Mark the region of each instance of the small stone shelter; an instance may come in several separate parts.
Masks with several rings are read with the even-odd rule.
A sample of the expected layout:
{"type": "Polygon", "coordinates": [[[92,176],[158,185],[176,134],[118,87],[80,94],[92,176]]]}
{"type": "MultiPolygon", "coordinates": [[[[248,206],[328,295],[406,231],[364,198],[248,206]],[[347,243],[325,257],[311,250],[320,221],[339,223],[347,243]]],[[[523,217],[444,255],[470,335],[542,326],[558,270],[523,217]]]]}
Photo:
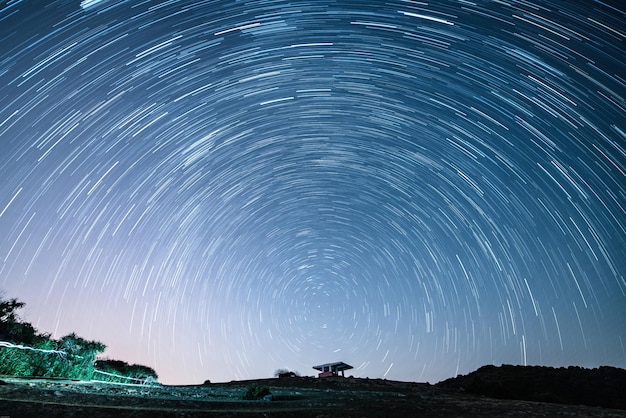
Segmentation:
{"type": "Polygon", "coordinates": [[[338,376],[340,372],[342,377],[345,377],[344,372],[346,370],[353,369],[353,367],[343,362],[336,362],[332,363],[328,363],[312,367],[320,372],[317,376],[321,378],[323,377],[338,376]]]}

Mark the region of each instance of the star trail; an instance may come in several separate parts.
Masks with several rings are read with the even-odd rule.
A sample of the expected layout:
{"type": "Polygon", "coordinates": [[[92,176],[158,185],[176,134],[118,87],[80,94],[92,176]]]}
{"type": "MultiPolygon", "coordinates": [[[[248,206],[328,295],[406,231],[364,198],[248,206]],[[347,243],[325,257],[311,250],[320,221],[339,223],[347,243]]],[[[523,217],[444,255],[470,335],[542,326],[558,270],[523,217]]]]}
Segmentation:
{"type": "Polygon", "coordinates": [[[626,367],[626,9],[621,1],[509,1],[205,0],[92,0],[1,1],[0,6],[0,290],[27,303],[25,317],[41,331],[57,337],[72,332],[107,344],[106,356],[153,367],[165,384],[269,377],[282,366],[311,376],[315,364],[341,360],[354,365],[353,376],[434,382],[490,364],[626,367]]]}

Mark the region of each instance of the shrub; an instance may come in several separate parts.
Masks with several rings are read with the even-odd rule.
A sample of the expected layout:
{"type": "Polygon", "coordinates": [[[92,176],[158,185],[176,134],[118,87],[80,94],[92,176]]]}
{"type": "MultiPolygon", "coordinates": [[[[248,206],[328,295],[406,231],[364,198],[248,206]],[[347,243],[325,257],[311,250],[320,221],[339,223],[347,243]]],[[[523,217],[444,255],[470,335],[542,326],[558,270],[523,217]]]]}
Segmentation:
{"type": "Polygon", "coordinates": [[[274,377],[280,378],[295,377],[300,377],[300,373],[297,371],[291,371],[287,369],[283,368],[278,368],[274,373],[274,377]]]}
{"type": "MultiPolygon", "coordinates": [[[[102,342],[85,340],[74,333],[69,334],[57,340],[53,339],[50,334],[38,332],[30,323],[23,321],[17,313],[25,304],[15,299],[5,300],[0,297],[0,351],[0,374],[16,376],[56,377],[85,380],[93,379],[96,368],[102,366],[105,372],[121,375],[127,378],[138,379],[145,383],[156,382],[158,376],[154,370],[148,367],[140,365],[129,365],[123,361],[103,360],[96,364],[96,356],[104,351],[106,347],[102,342]]],[[[98,372],[97,377],[101,380],[129,382],[128,380],[104,375],[98,372]]]]}
{"type": "Polygon", "coordinates": [[[288,374],[290,371],[288,369],[282,368],[278,368],[280,369],[275,370],[274,375],[274,377],[280,377],[281,375],[288,374]]]}
{"type": "Polygon", "coordinates": [[[255,384],[255,385],[250,386],[246,392],[243,396],[243,400],[260,400],[265,396],[271,393],[268,387],[263,386],[255,384]]]}
{"type": "Polygon", "coordinates": [[[101,359],[96,361],[95,365],[96,369],[104,373],[96,373],[93,377],[97,380],[112,382],[130,383],[129,382],[135,383],[138,381],[142,381],[146,383],[157,381],[158,376],[152,368],[146,366],[134,364],[132,365],[120,360],[101,359]]]}

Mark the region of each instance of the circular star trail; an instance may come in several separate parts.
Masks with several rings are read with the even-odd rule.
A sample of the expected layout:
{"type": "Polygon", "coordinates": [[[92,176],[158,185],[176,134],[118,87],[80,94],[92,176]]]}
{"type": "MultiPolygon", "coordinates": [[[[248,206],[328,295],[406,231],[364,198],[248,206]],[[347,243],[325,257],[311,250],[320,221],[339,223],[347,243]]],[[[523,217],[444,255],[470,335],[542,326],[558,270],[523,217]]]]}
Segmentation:
{"type": "Polygon", "coordinates": [[[0,289],[27,303],[26,319],[57,338],[70,332],[106,343],[108,356],[154,367],[164,383],[191,383],[271,376],[281,366],[310,375],[315,364],[341,360],[354,365],[354,376],[433,382],[492,363],[626,367],[626,46],[626,12],[620,2],[580,1],[296,1],[145,1],[88,0],[80,1],[4,1],[0,14],[0,289]]]}

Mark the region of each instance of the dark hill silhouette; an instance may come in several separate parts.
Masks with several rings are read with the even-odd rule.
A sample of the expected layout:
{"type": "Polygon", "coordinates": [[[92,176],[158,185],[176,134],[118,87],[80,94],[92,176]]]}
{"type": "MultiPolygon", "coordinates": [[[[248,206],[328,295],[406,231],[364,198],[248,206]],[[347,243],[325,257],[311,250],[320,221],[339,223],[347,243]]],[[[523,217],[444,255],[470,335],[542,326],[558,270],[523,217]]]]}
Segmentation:
{"type": "Polygon", "coordinates": [[[462,390],[468,393],[501,399],[509,399],[577,405],[597,406],[616,409],[626,409],[626,370],[612,367],[604,366],[594,369],[587,369],[579,367],[557,368],[537,366],[522,366],[502,365],[501,367],[491,366],[485,366],[467,375],[462,375],[441,382],[436,385],[441,388],[462,390]]]}

